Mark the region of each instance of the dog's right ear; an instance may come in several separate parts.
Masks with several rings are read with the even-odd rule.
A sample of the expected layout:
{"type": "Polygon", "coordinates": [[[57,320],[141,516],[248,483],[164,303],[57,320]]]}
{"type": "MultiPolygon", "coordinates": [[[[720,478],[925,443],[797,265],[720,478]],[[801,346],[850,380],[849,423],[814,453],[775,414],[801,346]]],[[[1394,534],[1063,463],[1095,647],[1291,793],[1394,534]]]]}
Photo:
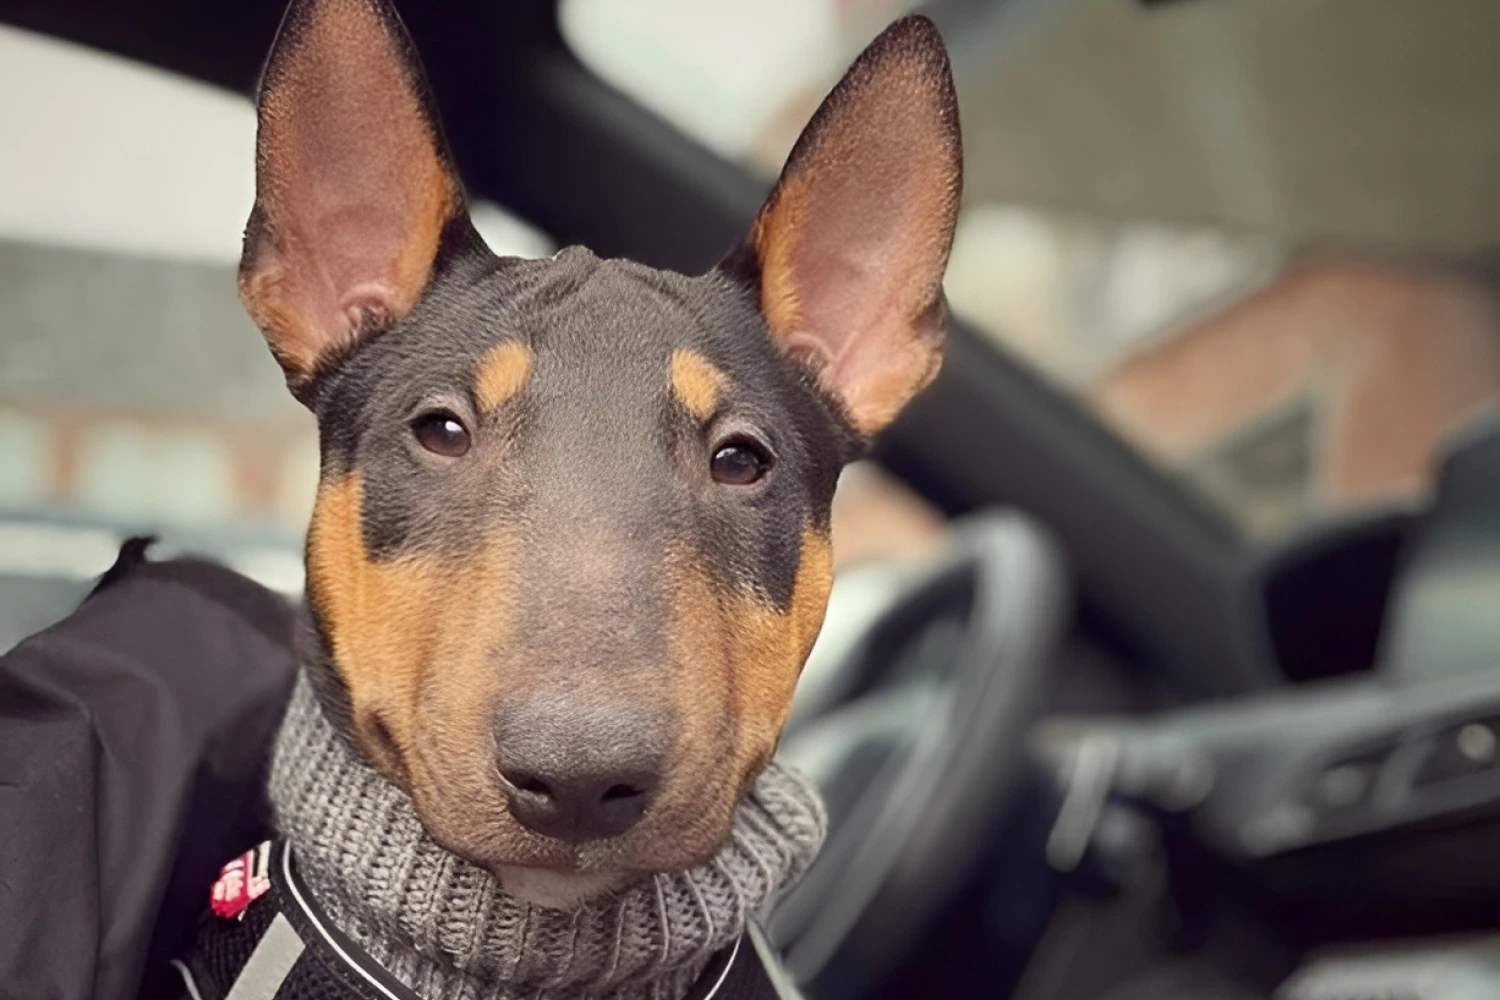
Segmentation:
{"type": "Polygon", "coordinates": [[[253,320],[261,327],[295,394],[300,395],[321,367],[343,355],[361,338],[391,325],[409,312],[423,292],[445,245],[469,229],[461,194],[420,65],[406,31],[386,0],[292,0],[274,44],[260,89],[256,166],[256,202],[247,227],[239,274],[240,295],[253,320]]]}

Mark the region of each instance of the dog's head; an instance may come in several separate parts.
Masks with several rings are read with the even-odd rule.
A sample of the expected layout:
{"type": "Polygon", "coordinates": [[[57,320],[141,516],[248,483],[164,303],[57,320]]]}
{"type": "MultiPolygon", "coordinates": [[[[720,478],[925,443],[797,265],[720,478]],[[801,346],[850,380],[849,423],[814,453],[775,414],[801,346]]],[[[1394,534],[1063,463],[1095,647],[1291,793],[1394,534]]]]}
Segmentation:
{"type": "Polygon", "coordinates": [[[819,629],[830,585],[829,508],[839,470],[937,372],[945,324],[941,287],[959,198],[960,152],[954,95],[942,43],[925,19],[899,21],[868,49],[814,117],[743,245],[710,273],[692,278],[573,249],[541,261],[495,258],[474,234],[410,40],[384,0],[294,0],[269,61],[260,97],[256,200],[241,265],[240,292],[297,394],[320,421],[323,473],[307,544],[312,672],[327,708],[366,758],[407,792],[435,840],[547,901],[643,871],[679,870],[707,858],[725,838],[736,801],[773,754],[804,659],[819,629]]]}

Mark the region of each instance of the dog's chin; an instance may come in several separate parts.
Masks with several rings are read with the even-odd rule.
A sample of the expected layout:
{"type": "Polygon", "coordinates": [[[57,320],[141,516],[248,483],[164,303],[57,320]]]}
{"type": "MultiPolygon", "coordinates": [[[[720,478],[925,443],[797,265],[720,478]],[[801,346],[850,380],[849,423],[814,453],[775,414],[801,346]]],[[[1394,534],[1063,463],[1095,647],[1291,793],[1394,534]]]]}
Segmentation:
{"type": "Polygon", "coordinates": [[[507,892],[520,900],[545,908],[564,910],[573,910],[592,900],[608,894],[643,876],[638,872],[619,871],[609,872],[568,872],[537,868],[500,865],[493,868],[493,873],[507,892]]]}

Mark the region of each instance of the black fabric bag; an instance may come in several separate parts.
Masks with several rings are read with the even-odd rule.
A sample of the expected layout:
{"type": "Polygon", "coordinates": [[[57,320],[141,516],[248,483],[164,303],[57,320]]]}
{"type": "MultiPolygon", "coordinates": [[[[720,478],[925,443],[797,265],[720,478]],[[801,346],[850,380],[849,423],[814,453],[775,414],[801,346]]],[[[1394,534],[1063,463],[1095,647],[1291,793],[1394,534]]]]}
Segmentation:
{"type": "Polygon", "coordinates": [[[196,922],[222,864],[271,835],[263,790],[265,762],[296,673],[292,647],[293,609],[279,596],[224,568],[191,560],[148,562],[145,540],[132,540],[93,592],[71,616],[0,657],[0,998],[106,1000],[167,996],[181,987],[167,961],[190,943],[196,922]]]}

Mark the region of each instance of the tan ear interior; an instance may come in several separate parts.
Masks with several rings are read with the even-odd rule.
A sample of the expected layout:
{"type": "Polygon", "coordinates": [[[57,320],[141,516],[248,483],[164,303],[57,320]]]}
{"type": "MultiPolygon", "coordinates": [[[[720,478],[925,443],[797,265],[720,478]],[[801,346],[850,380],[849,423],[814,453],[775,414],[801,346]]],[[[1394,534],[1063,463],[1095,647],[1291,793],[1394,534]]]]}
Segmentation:
{"type": "Polygon", "coordinates": [[[945,323],[941,284],[951,246],[961,191],[961,151],[955,94],[942,41],[926,18],[914,17],[899,21],[873,42],[821,106],[796,145],[777,184],[751,230],[751,245],[760,267],[761,307],[773,336],[784,351],[814,368],[826,388],[842,401],[857,430],[870,435],[884,427],[917,391],[930,382],[940,366],[945,323]]]}
{"type": "Polygon", "coordinates": [[[431,109],[419,64],[394,12],[379,0],[296,0],[289,9],[270,60],[260,94],[256,202],[247,233],[239,280],[242,299],[291,378],[308,376],[322,359],[347,347],[362,331],[398,320],[412,308],[428,282],[446,224],[462,211],[462,198],[431,109]]]}

